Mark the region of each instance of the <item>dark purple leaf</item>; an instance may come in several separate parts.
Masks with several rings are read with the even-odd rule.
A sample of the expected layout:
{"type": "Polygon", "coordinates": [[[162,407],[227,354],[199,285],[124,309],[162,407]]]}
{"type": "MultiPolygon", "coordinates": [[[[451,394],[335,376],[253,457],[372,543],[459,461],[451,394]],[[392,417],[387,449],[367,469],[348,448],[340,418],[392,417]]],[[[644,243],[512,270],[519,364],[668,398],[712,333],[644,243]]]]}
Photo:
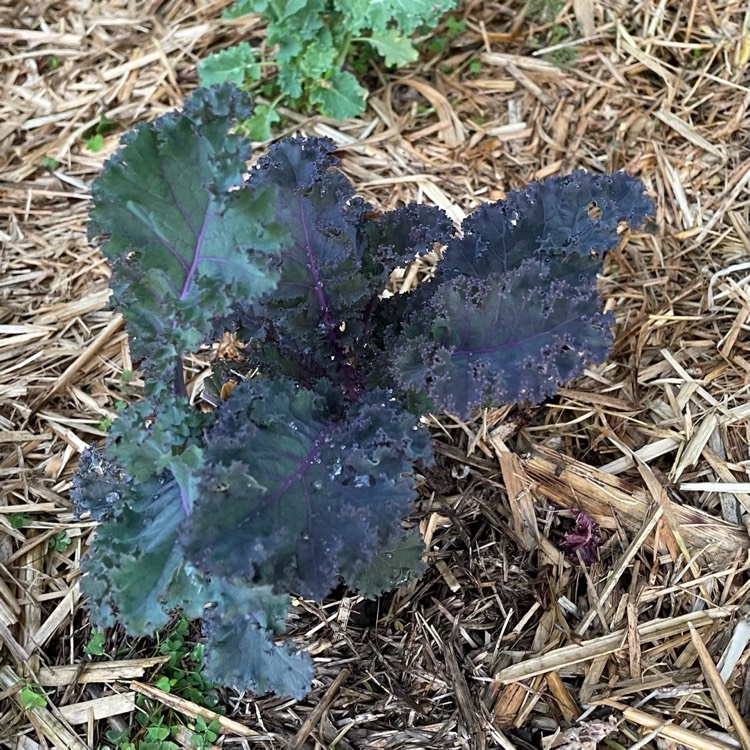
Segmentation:
{"type": "Polygon", "coordinates": [[[573,560],[577,560],[577,553],[580,553],[582,561],[588,566],[596,560],[597,552],[602,540],[599,527],[589,514],[583,511],[576,512],[574,527],[565,533],[560,545],[561,549],[573,560]]]}

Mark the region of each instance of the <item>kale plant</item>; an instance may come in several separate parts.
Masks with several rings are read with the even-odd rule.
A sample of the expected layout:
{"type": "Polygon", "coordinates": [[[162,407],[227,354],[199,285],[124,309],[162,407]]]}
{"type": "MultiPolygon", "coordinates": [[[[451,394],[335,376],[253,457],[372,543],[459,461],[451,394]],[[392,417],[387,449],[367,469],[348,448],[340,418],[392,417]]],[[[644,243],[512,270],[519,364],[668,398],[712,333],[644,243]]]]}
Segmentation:
{"type": "Polygon", "coordinates": [[[94,184],[90,226],[112,268],[113,304],[126,318],[133,358],[139,362],[146,386],[143,400],[127,406],[113,423],[105,448],[84,454],[72,493],[78,508],[100,521],[93,546],[85,557],[83,585],[97,627],[120,622],[130,634],[148,634],[163,626],[174,609],[204,621],[207,678],[213,682],[300,697],[313,678],[310,658],[276,637],[283,633],[291,593],[320,599],[343,580],[369,597],[389,589],[420,568],[421,538],[401,527],[415,500],[419,469],[432,461],[431,442],[419,415],[446,410],[467,418],[477,408],[501,402],[541,402],[590,363],[602,363],[612,342],[612,317],[601,312],[597,283],[603,252],[617,245],[620,221],[636,228],[652,209],[639,180],[622,173],[605,176],[580,171],[539,182],[473,212],[458,230],[439,208],[411,204],[380,215],[354,193],[327,138],[284,138],[248,171],[249,142],[229,129],[251,113],[248,95],[231,85],[196,90],[182,109],[129,132],[94,184]],[[242,362],[217,363],[201,401],[188,401],[182,358],[217,341],[230,328],[243,343],[242,362]],[[383,295],[392,271],[437,248],[445,249],[434,277],[406,295],[383,295]]]}
{"type": "Polygon", "coordinates": [[[231,19],[251,13],[260,13],[267,26],[266,45],[275,51],[261,60],[256,49],[243,42],[211,55],[198,62],[197,70],[203,86],[229,82],[251,86],[262,79],[262,67],[275,67],[273,82],[267,89],[272,103],[257,106],[252,116],[244,122],[249,135],[257,141],[271,138],[271,126],[281,119],[275,107],[282,100],[293,105],[296,110],[315,109],[325,116],[341,119],[361,114],[365,107],[366,92],[353,73],[346,69],[346,63],[358,56],[360,61],[370,53],[381,56],[387,66],[402,66],[417,59],[417,51],[410,38],[420,27],[432,28],[444,13],[456,6],[457,0],[380,0],[238,0],[224,14],[231,19]]]}

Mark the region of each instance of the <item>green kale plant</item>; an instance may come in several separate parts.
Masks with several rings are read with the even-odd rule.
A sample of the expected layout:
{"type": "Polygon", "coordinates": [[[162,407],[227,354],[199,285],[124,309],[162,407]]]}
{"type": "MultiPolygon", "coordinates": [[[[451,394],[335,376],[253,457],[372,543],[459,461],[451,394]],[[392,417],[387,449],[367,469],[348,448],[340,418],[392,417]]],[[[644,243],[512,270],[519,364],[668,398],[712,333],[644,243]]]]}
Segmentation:
{"type": "Polygon", "coordinates": [[[274,84],[269,92],[272,103],[258,106],[245,124],[246,132],[253,140],[268,140],[271,136],[271,126],[281,119],[276,108],[281,99],[298,110],[313,109],[328,117],[343,119],[360,114],[365,108],[366,91],[346,66],[362,56],[356,52],[363,45],[383,58],[386,66],[402,66],[417,59],[418,54],[410,37],[420,28],[434,26],[445,12],[455,7],[458,0],[383,0],[376,2],[365,0],[239,0],[224,13],[231,19],[250,13],[259,13],[267,24],[266,55],[264,59],[246,41],[200,60],[197,67],[202,86],[231,82],[245,87],[260,81],[263,66],[275,66],[274,84]]]}

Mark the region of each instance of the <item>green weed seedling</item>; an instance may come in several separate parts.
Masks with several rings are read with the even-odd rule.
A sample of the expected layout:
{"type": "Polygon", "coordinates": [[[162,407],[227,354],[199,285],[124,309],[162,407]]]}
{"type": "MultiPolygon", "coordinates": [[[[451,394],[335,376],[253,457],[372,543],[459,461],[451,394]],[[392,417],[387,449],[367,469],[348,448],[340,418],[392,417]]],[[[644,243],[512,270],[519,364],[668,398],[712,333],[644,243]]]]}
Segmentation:
{"type": "Polygon", "coordinates": [[[25,711],[37,707],[42,708],[46,706],[47,702],[40,686],[29,682],[20,692],[19,699],[25,711]]]}
{"type": "Polygon", "coordinates": [[[527,5],[527,17],[531,20],[537,23],[543,23],[551,21],[557,18],[563,7],[564,3],[560,0],[528,0],[527,5]]]}
{"type": "MultiPolygon", "coordinates": [[[[531,46],[537,49],[542,49],[548,47],[553,47],[566,41],[571,39],[571,31],[565,26],[556,24],[550,30],[548,36],[545,38],[538,34],[533,34],[529,41],[531,46]]],[[[570,46],[551,50],[542,56],[550,62],[559,68],[564,68],[572,66],[578,58],[578,48],[570,46]]]]}
{"type": "Polygon", "coordinates": [[[109,119],[106,115],[102,114],[98,123],[91,128],[87,129],[83,134],[84,143],[87,149],[92,152],[98,152],[104,147],[104,135],[113,129],[116,125],[115,121],[109,119]]]}
{"type": "MultiPolygon", "coordinates": [[[[550,51],[545,57],[559,68],[564,68],[572,66],[578,58],[579,53],[577,47],[564,47],[550,51]]],[[[565,25],[554,25],[550,31],[548,46],[553,46],[571,39],[571,32],[565,25]]]]}
{"type": "Polygon", "coordinates": [[[208,724],[202,717],[197,717],[195,724],[191,728],[194,733],[193,740],[193,746],[198,750],[208,750],[218,739],[221,729],[218,720],[215,719],[208,724]]]}
{"type": "Polygon", "coordinates": [[[70,546],[71,540],[65,531],[58,531],[47,541],[48,549],[53,549],[58,552],[62,553],[70,546]]]}
{"type": "Polygon", "coordinates": [[[30,525],[30,517],[25,514],[13,514],[8,517],[10,526],[14,529],[20,530],[26,528],[30,525]]]}
{"type": "Polygon", "coordinates": [[[204,658],[203,644],[190,644],[187,640],[190,628],[189,621],[181,616],[176,624],[159,646],[159,653],[169,657],[163,668],[163,673],[157,681],[155,685],[166,692],[175,693],[197,704],[217,711],[218,698],[215,685],[204,678],[201,668],[204,658]]]}
{"type": "MultiPolygon", "coordinates": [[[[168,627],[156,633],[156,652],[168,658],[151,682],[162,691],[180,696],[196,704],[219,713],[224,713],[223,707],[218,705],[219,697],[214,684],[206,680],[202,673],[203,645],[191,642],[189,620],[181,616],[168,627]]],[[[166,708],[160,703],[138,694],[136,704],[140,710],[136,716],[137,725],[129,732],[111,730],[105,733],[105,737],[110,746],[119,750],[182,750],[174,739],[184,726],[191,732],[193,745],[198,750],[208,750],[216,741],[220,733],[220,725],[215,721],[208,723],[201,718],[187,724],[182,716],[166,708]]],[[[93,656],[106,656],[104,633],[94,629],[84,651],[93,656]]],[[[107,750],[104,745],[98,750],[107,750]]]]}
{"type": "Polygon", "coordinates": [[[104,648],[105,641],[105,637],[104,633],[98,630],[93,630],[89,640],[84,649],[84,652],[92,656],[106,656],[106,652],[104,648]]]}
{"type": "MultiPolygon", "coordinates": [[[[449,15],[445,21],[445,30],[443,34],[435,35],[427,44],[427,49],[430,53],[438,55],[443,53],[451,41],[461,34],[466,30],[466,23],[464,19],[457,19],[449,15]]],[[[422,28],[418,31],[429,34],[430,28],[422,28]]]]}

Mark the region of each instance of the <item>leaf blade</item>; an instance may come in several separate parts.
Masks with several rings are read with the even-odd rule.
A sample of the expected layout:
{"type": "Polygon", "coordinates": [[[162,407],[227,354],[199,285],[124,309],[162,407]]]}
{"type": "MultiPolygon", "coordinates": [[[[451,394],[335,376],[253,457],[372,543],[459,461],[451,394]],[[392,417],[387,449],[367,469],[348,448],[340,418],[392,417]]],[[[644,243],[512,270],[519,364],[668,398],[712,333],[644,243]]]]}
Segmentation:
{"type": "Polygon", "coordinates": [[[503,276],[494,275],[484,280],[460,277],[442,283],[424,309],[413,314],[405,329],[404,341],[393,350],[393,374],[406,390],[428,396],[436,410],[445,410],[467,419],[475,408],[490,404],[524,402],[539,403],[554,393],[560,383],[566,382],[582,372],[586,362],[600,363],[607,357],[612,340],[611,327],[612,317],[599,312],[601,304],[597,288],[589,282],[576,285],[563,280],[551,280],[534,260],[503,276]]]}
{"type": "Polygon", "coordinates": [[[91,189],[94,201],[89,228],[90,237],[104,237],[102,249],[113,268],[114,302],[126,318],[134,356],[159,369],[170,367],[176,357],[195,350],[211,329],[211,321],[229,312],[234,298],[258,299],[275,285],[276,277],[268,262],[284,232],[267,221],[269,195],[240,188],[250,148],[247,139],[227,133],[232,121],[250,114],[249,97],[230,85],[197,90],[185,103],[183,112],[169,114],[148,125],[138,127],[123,139],[123,147],[107,164],[91,189]]]}
{"type": "Polygon", "coordinates": [[[216,428],[208,437],[201,495],[183,539],[187,555],[198,567],[219,575],[241,574],[258,584],[269,584],[321,598],[335,585],[337,575],[351,574],[401,535],[399,519],[408,513],[415,496],[412,462],[432,460],[429,438],[413,416],[404,411],[386,391],[376,391],[342,413],[337,396],[327,387],[315,392],[298,388],[288,380],[248,381],[236,387],[220,413],[216,428]]]}

